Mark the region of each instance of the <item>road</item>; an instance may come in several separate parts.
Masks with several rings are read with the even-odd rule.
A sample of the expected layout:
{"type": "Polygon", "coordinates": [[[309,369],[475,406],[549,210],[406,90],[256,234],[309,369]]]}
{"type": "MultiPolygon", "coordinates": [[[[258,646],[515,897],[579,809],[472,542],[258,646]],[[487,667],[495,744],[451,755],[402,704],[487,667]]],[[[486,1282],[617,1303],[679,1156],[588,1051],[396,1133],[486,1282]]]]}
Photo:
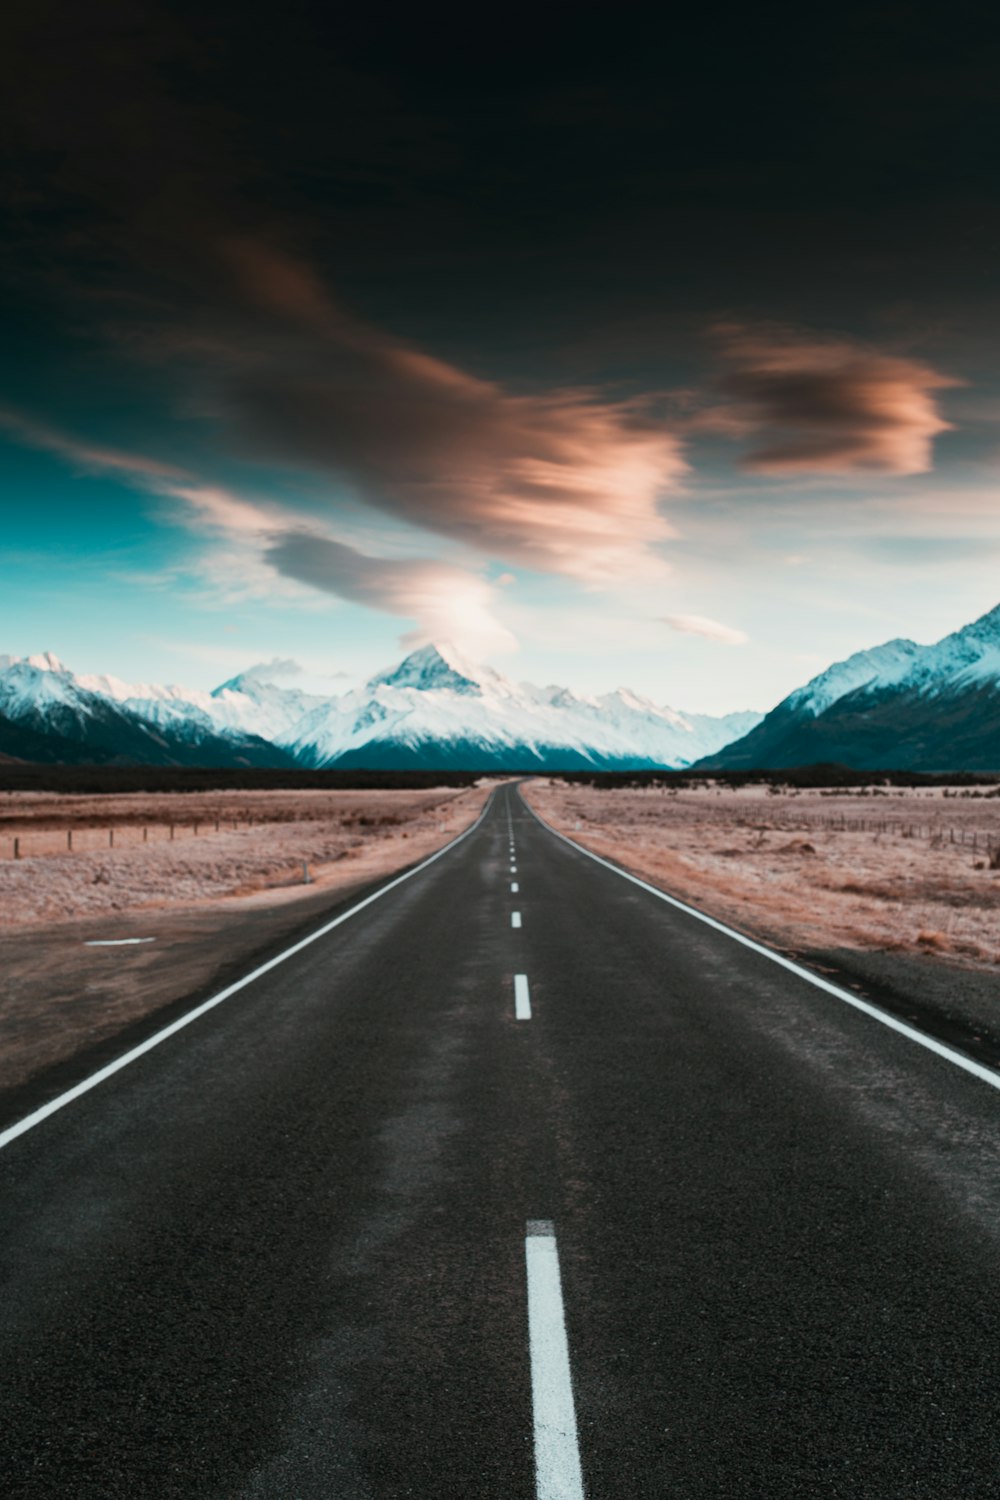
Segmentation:
{"type": "Polygon", "coordinates": [[[728,1500],[732,1497],[995,1497],[1000,1490],[998,1088],[627,880],[548,832],[507,785],[464,840],[0,1149],[2,1493],[12,1499],[469,1500],[728,1500]]]}

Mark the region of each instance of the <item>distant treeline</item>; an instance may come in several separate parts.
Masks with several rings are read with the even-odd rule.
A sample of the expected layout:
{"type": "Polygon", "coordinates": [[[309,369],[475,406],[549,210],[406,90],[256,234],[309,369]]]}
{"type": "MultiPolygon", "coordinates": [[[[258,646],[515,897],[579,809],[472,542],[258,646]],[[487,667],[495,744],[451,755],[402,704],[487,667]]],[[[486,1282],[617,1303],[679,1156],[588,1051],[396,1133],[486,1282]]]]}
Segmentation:
{"type": "Polygon", "coordinates": [[[131,766],[69,766],[34,764],[0,765],[0,792],[52,792],[89,795],[141,793],[195,793],[212,791],[381,790],[471,786],[481,779],[482,773],[458,771],[319,770],[242,768],[234,769],[131,766]]]}
{"type": "Polygon", "coordinates": [[[339,769],[320,770],[255,768],[229,769],[134,766],[72,766],[31,763],[0,764],[0,792],[56,792],[87,795],[168,792],[422,789],[442,786],[462,788],[490,778],[545,776],[602,789],[660,786],[680,790],[717,783],[735,788],[751,785],[803,788],[898,786],[909,787],[1000,785],[1000,775],[984,773],[931,773],[857,770],[838,764],[821,764],[779,770],[698,772],[661,770],[604,771],[541,769],[506,771],[339,769]]]}
{"type": "Polygon", "coordinates": [[[1000,784],[1000,775],[985,773],[924,773],[912,771],[857,770],[837,763],[822,763],[773,771],[767,770],[714,771],[702,773],[687,771],[628,771],[624,772],[578,771],[555,773],[565,782],[593,786],[599,789],[660,786],[680,790],[719,784],[735,788],[751,785],[765,785],[806,789],[836,787],[864,787],[893,786],[905,788],[988,785],[1000,784]]]}

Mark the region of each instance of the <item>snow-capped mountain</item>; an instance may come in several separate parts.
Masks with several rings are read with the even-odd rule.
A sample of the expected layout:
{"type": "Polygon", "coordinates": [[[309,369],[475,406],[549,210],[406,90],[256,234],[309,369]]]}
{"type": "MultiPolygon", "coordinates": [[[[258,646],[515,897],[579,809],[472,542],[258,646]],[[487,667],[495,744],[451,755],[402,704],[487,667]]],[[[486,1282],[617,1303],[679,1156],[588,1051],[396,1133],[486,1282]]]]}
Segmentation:
{"type": "Polygon", "coordinates": [[[684,714],[646,702],[622,690],[596,698],[581,697],[562,687],[541,688],[512,682],[494,669],[471,664],[450,646],[427,645],[410,654],[399,666],[376,674],[361,688],[315,709],[305,717],[293,739],[284,741],[301,763],[319,766],[333,764],[400,769],[441,765],[475,770],[562,768],[601,766],[620,768],[683,766],[707,752],[701,746],[723,744],[760,719],[756,714],[735,714],[722,719],[684,714]]]}
{"type": "Polygon", "coordinates": [[[75,679],[81,688],[116,703],[147,721],[180,732],[196,730],[202,733],[252,737],[276,744],[313,707],[326,701],[295,689],[285,689],[264,680],[252,671],[233,678],[211,692],[185,688],[176,685],[129,684],[111,675],[80,675],[75,679]]]}
{"type": "Polygon", "coordinates": [[[242,766],[289,765],[292,758],[261,736],[238,728],[222,729],[191,698],[172,688],[133,689],[113,678],[77,677],[51,652],[20,659],[0,655],[0,753],[19,759],[64,763],[242,766]]]}
{"type": "Polygon", "coordinates": [[[700,763],[703,769],[779,768],[819,762],[837,762],[861,769],[888,769],[1000,771],[1000,609],[999,605],[979,619],[932,645],[922,646],[908,640],[895,640],[837,663],[788,696],[750,732],[700,763]]]}
{"type": "Polygon", "coordinates": [[[110,676],[76,676],[54,657],[0,658],[0,754],[60,761],[115,760],[173,764],[347,766],[391,769],[457,767],[468,770],[681,767],[715,751],[759,722],[760,714],[688,715],[655,704],[623,689],[597,697],[580,696],[565,687],[516,684],[492,668],[471,663],[449,646],[427,645],[369,679],[362,688],[326,699],[266,681],[256,669],[229,680],[211,693],[153,684],[130,685],[110,676]]]}

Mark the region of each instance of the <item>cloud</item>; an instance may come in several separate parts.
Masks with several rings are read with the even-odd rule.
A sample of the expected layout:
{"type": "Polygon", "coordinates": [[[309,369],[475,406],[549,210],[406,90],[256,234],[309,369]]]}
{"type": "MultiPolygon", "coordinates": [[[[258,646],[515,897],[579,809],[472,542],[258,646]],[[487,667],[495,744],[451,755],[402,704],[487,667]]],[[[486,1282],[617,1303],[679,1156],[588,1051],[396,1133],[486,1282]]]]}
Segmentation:
{"type": "Polygon", "coordinates": [[[909,476],[932,468],[932,439],[952,426],[940,416],[934,392],[962,383],[916,360],[880,352],[847,340],[811,336],[778,326],[720,325],[716,330],[727,371],[718,383],[728,401],[703,416],[699,424],[738,438],[747,437],[755,444],[740,462],[743,469],[764,475],[807,474],[850,475],[867,471],[909,476]]]}
{"type": "Polygon", "coordinates": [[[107,473],[149,485],[178,481],[185,477],[182,470],[154,459],[94,445],[78,440],[9,408],[0,407],[0,427],[17,440],[31,447],[53,453],[66,460],[79,471],[87,473],[107,473]]]}
{"type": "Polygon", "coordinates": [[[485,580],[457,567],[432,560],[375,558],[310,531],[289,530],[270,539],[264,556],[276,571],[311,587],[381,611],[417,620],[420,627],[405,637],[407,644],[417,645],[429,640],[454,641],[473,654],[509,650],[516,646],[515,638],[495,620],[490,611],[494,590],[485,580]]]}
{"type": "Polygon", "coordinates": [[[303,671],[301,664],[290,658],[281,658],[275,657],[268,661],[262,661],[254,664],[243,671],[241,675],[246,679],[268,683],[272,682],[277,678],[287,678],[301,675],[303,671]]]}
{"type": "MultiPolygon", "coordinates": [[[[407,643],[451,639],[469,651],[500,651],[515,648],[516,640],[493,616],[490,609],[498,588],[473,570],[430,559],[389,559],[370,556],[318,530],[314,520],[278,505],[246,500],[220,485],[209,483],[192,473],[144,456],[94,446],[0,407],[0,426],[24,443],[56,453],[78,468],[108,473],[150,494],[182,502],[195,529],[222,540],[223,551],[202,562],[202,570],[228,598],[273,592],[281,580],[415,621],[417,628],[404,637],[407,643]]],[[[259,665],[271,674],[298,670],[295,662],[279,660],[259,665]]]]}
{"type": "Polygon", "coordinates": [[[681,633],[697,635],[710,640],[730,645],[741,645],[746,643],[750,637],[741,630],[731,627],[707,617],[695,614],[671,614],[660,618],[662,622],[681,633]]]}
{"type": "Polygon", "coordinates": [[[627,577],[662,574],[664,564],[651,549],[674,533],[657,506],[686,470],[679,441],[645,400],[613,400],[588,389],[558,389],[531,395],[515,393],[410,346],[348,315],[334,303],[310,268],[260,245],[237,241],[223,247],[256,318],[252,331],[209,340],[203,373],[216,385],[216,399],[244,443],[266,456],[332,476],[368,503],[408,523],[465,544],[492,558],[599,584],[627,577]]]}

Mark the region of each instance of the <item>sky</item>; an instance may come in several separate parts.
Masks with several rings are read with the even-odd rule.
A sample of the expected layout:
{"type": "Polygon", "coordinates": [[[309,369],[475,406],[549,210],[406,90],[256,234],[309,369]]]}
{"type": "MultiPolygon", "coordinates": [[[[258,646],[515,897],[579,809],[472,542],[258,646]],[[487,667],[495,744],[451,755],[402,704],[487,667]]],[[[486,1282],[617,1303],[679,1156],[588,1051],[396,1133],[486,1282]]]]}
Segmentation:
{"type": "Polygon", "coordinates": [[[998,26],[983,5],[659,8],[555,4],[462,14],[450,6],[333,8],[329,4],[8,0],[0,24],[3,220],[0,242],[0,652],[54,651],[76,670],[209,687],[262,660],[309,688],[337,692],[427,640],[448,641],[516,678],[598,693],[621,685],[684,710],[765,709],[834,660],[897,636],[933,641],[1000,602],[999,379],[1000,110],[998,26]]]}

